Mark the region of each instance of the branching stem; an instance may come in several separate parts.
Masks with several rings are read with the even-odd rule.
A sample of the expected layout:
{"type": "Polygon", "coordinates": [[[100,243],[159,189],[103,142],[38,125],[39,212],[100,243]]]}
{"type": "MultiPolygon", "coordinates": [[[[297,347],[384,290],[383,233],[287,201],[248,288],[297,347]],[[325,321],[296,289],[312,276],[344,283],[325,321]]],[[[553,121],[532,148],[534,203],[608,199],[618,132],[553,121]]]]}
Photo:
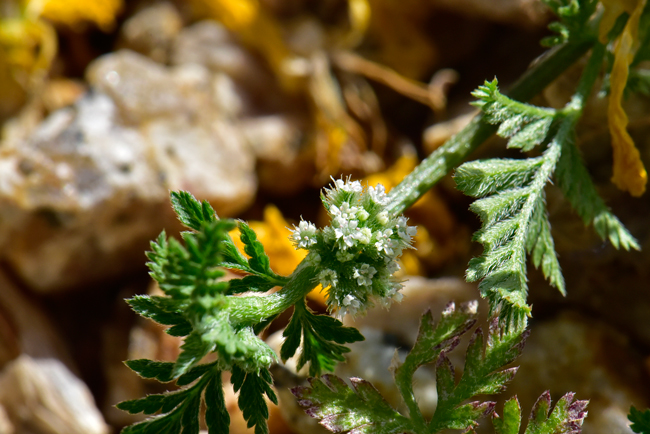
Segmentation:
{"type": "MultiPolygon", "coordinates": [[[[484,122],[482,114],[478,114],[466,127],[450,139],[428,157],[398,185],[392,189],[389,195],[391,202],[388,207],[390,213],[397,215],[402,213],[412,205],[442,178],[468,157],[471,153],[496,132],[497,126],[484,122]]],[[[548,54],[523,75],[519,81],[508,91],[508,96],[522,102],[527,101],[540,92],[594,45],[596,38],[577,41],[567,42],[548,54]]]]}

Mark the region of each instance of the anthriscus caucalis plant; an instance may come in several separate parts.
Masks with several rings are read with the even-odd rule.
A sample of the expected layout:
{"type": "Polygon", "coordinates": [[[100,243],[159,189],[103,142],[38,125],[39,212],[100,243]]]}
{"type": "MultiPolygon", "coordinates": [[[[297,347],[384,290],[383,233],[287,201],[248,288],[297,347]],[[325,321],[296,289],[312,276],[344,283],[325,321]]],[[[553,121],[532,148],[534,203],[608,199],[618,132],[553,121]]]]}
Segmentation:
{"type": "MultiPolygon", "coordinates": [[[[636,241],[604,203],[584,165],[576,141],[575,127],[600,76],[610,94],[609,124],[612,135],[615,185],[637,196],[645,189],[645,169],[626,130],[627,121],[621,106],[622,92],[649,92],[650,72],[640,68],[650,57],[650,15],[645,0],[616,1],[576,0],[543,0],[560,19],[549,27],[556,33],[542,42],[553,47],[505,94],[500,91],[497,80],[487,81],[474,92],[480,112],[469,125],[428,157],[388,194],[381,185],[367,186],[353,180],[336,180],[321,194],[330,225],[322,228],[301,220],[290,235],[295,247],[309,252],[289,277],[273,273],[262,245],[245,222],[219,219],[207,202],[199,202],[187,192],[172,192],[172,206],[189,231],[182,234],[182,243],[163,234],[152,244],[149,267],[165,296],[137,296],[127,301],[139,314],[169,327],[167,333],[185,338],[176,363],[132,359],[126,364],[143,377],[176,382],[180,390],[117,404],[126,411],[154,415],[149,419],[123,429],[125,433],[197,433],[201,401],[205,402],[207,427],[211,434],[227,432],[229,424],[222,387],[222,373],[228,371],[245,418],[257,433],[266,433],[268,412],[264,397],[276,402],[269,366],[299,354],[298,367],[309,365],[310,385],[293,389],[300,405],[331,432],[428,434],[447,429],[472,430],[480,418],[490,415],[497,434],[520,433],[521,411],[516,397],[508,400],[498,416],[492,402],[476,398],[501,392],[517,370],[508,367],[522,351],[531,309],[527,302],[527,257],[562,294],[566,289],[551,233],[544,188],[553,181],[584,222],[617,248],[639,249],[636,241]],[[410,248],[415,230],[401,214],[445,175],[453,171],[459,190],[476,199],[471,208],[483,222],[474,239],[485,246],[482,255],[470,261],[466,279],[479,282],[480,294],[488,300],[492,319],[487,332],[475,327],[476,303],[448,307],[436,323],[430,312],[423,315],[416,343],[403,363],[396,358],[390,368],[408,411],[404,415],[391,408],[371,384],[356,377],[348,383],[330,374],[349,350],[345,345],[364,339],[357,329],[343,326],[337,316],[361,314],[376,305],[387,307],[400,299],[401,283],[393,277],[402,250],[410,248]],[[572,99],[562,108],[539,107],[525,103],[586,54],[588,58],[572,99]],[[413,374],[421,365],[435,363],[438,401],[434,416],[427,420],[422,414],[413,395],[413,374]],[[506,138],[508,147],[522,150],[521,158],[465,161],[470,153],[494,133],[506,138]],[[291,307],[293,311],[279,356],[258,336],[271,321],[291,307]],[[447,355],[471,329],[472,337],[459,380],[447,355]],[[328,315],[317,315],[306,306],[305,296],[320,283],[327,292],[328,315]],[[240,253],[227,232],[238,225],[245,251],[240,253]],[[223,269],[237,270],[244,278],[222,282],[223,269]]],[[[552,407],[549,393],[544,392],[534,406],[525,433],[579,433],[587,404],[567,394],[552,407]]],[[[639,427],[644,426],[645,416],[639,412],[631,414],[639,427]]]]}

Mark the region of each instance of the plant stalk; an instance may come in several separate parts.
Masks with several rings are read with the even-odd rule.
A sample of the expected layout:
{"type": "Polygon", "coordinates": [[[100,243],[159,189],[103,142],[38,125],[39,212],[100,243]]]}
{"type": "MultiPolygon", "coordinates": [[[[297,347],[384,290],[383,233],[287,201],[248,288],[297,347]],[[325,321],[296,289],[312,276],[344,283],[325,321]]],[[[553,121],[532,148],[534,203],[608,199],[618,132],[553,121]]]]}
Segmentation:
{"type": "MultiPolygon", "coordinates": [[[[401,214],[412,205],[448,173],[463,162],[470,154],[496,132],[497,126],[490,124],[483,120],[483,116],[480,112],[466,127],[447,141],[424,160],[394,188],[390,191],[389,196],[391,202],[388,206],[388,212],[394,216],[401,214]]],[[[596,41],[595,37],[583,40],[568,42],[547,53],[513,85],[507,95],[515,100],[526,102],[539,93],[592,47],[596,41]]]]}

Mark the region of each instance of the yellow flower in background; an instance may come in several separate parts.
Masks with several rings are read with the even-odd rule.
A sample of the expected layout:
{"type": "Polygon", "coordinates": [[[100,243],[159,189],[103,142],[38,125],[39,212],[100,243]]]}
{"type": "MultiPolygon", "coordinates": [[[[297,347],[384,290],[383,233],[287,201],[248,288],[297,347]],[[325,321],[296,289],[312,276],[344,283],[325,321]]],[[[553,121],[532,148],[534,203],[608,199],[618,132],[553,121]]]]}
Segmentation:
{"type": "Polygon", "coordinates": [[[614,62],[610,78],[610,91],[608,107],[608,122],[612,140],[614,167],[612,181],[620,190],[627,191],[633,196],[641,196],[645,191],[647,180],[647,172],[640,158],[640,154],[627,130],[628,118],[622,107],[622,101],[629,74],[629,67],[633,60],[639,44],[638,35],[639,20],[647,0],[601,0],[605,8],[599,31],[599,38],[602,43],[607,42],[607,36],[617,18],[622,12],[627,12],[630,16],[626,25],[616,44],[614,62]]]}
{"type": "MultiPolygon", "coordinates": [[[[271,269],[276,273],[285,276],[289,276],[308,253],[304,250],[297,250],[290,239],[291,233],[289,225],[278,208],[272,205],[267,205],[264,211],[264,221],[252,221],[248,222],[249,226],[255,231],[258,239],[263,245],[267,254],[269,257],[271,269]]],[[[244,246],[240,239],[239,233],[239,229],[234,229],[230,234],[236,246],[243,252],[244,246]]]]}
{"type": "Polygon", "coordinates": [[[49,20],[57,24],[62,24],[75,29],[85,23],[90,22],[95,24],[104,31],[109,31],[114,25],[117,14],[122,10],[123,6],[122,0],[32,0],[28,2],[27,10],[36,15],[49,20]]]}
{"type": "MultiPolygon", "coordinates": [[[[290,238],[292,233],[289,228],[289,224],[284,218],[280,210],[273,205],[267,205],[264,211],[264,221],[249,221],[248,224],[255,232],[259,241],[263,244],[265,251],[269,257],[270,265],[273,271],[281,275],[287,276],[291,274],[307,254],[307,250],[299,250],[295,248],[293,243],[290,238]]],[[[317,302],[324,306],[327,295],[323,290],[322,286],[320,284],[308,294],[308,298],[317,302]]],[[[243,252],[244,246],[240,239],[239,229],[234,229],[230,234],[236,246],[243,252]]]]}

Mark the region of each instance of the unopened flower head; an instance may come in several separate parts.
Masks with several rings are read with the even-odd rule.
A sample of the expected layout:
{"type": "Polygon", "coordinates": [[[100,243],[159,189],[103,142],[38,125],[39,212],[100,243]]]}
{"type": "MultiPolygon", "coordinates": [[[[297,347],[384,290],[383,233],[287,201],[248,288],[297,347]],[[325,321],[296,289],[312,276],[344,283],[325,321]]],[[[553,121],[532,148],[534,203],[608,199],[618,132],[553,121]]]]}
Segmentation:
{"type": "Polygon", "coordinates": [[[392,216],[386,209],[390,201],[382,185],[364,189],[360,182],[338,179],[321,196],[325,207],[330,217],[331,225],[319,230],[313,224],[302,221],[294,229],[292,237],[296,247],[310,251],[309,258],[319,258],[309,263],[318,269],[317,280],[325,288],[329,288],[328,307],[331,311],[338,310],[338,315],[362,313],[376,302],[387,307],[393,301],[402,299],[399,291],[403,286],[391,275],[398,270],[397,260],[405,248],[410,248],[416,228],[407,224],[407,219],[402,216],[392,216]]]}

